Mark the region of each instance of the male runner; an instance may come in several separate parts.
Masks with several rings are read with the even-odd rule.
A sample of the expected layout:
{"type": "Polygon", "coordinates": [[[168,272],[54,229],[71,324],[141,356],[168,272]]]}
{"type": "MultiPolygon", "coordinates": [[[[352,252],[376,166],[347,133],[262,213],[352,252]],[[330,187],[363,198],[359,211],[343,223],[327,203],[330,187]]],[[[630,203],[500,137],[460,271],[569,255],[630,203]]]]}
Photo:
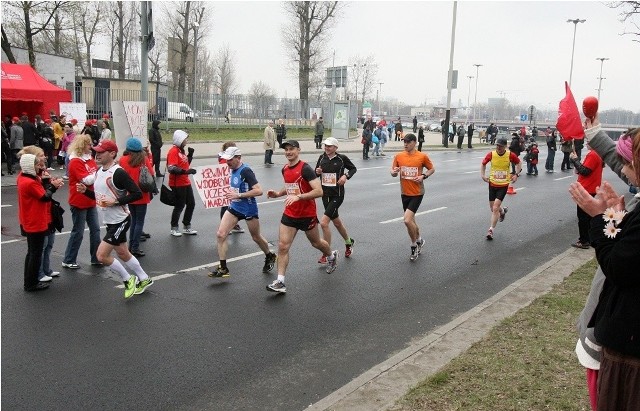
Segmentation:
{"type": "Polygon", "coordinates": [[[230,276],[226,263],[226,258],[228,247],[227,238],[233,227],[237,225],[239,220],[245,220],[252,238],[265,254],[264,273],[270,272],[275,265],[276,255],[270,251],[267,241],[260,233],[260,227],[256,197],[262,196],[263,191],[250,167],[242,162],[240,149],[236,147],[228,147],[221,155],[231,171],[230,182],[230,189],[226,196],[230,201],[229,206],[223,215],[217,233],[217,246],[220,263],[216,269],[208,274],[210,277],[225,278],[230,276]]]}
{"type": "Polygon", "coordinates": [[[435,169],[430,159],[427,154],[416,150],[417,139],[414,134],[409,133],[404,136],[404,151],[399,153],[394,157],[390,172],[393,177],[400,175],[401,197],[404,213],[404,222],[408,232],[411,242],[411,246],[410,261],[416,261],[426,241],[420,237],[420,230],[415,219],[415,215],[422,201],[425,192],[424,185],[424,181],[431,175],[435,173],[435,169]]]}
{"type": "Polygon", "coordinates": [[[286,287],[284,281],[285,275],[289,260],[289,250],[298,230],[304,231],[312,246],[322,252],[327,258],[326,272],[331,273],[336,270],[337,264],[338,250],[331,251],[329,243],[320,237],[315,200],[315,198],[322,196],[322,186],[314,171],[309,164],[299,159],[300,151],[300,144],[295,140],[286,140],[282,145],[288,164],[284,166],[282,170],[285,186],[278,191],[270,190],[266,193],[269,198],[278,198],[286,195],[284,212],[282,216],[279,231],[278,262],[278,278],[266,287],[269,291],[280,293],[286,293],[286,287]]]}
{"type": "MultiPolygon", "coordinates": [[[[315,171],[318,176],[321,176],[321,181],[323,192],[322,200],[325,210],[320,222],[324,240],[331,244],[331,230],[329,226],[331,221],[345,241],[345,257],[349,258],[352,254],[353,250],[354,240],[348,235],[347,230],[338,214],[338,210],[344,199],[345,191],[344,186],[347,180],[351,178],[356,172],[357,168],[346,155],[337,153],[338,147],[338,140],[332,137],[323,140],[324,149],[325,153],[318,158],[315,171]]],[[[321,264],[326,264],[326,258],[324,253],[317,262],[321,264]]]]}
{"type": "Polygon", "coordinates": [[[506,149],[507,143],[507,138],[501,137],[496,140],[496,149],[488,153],[482,161],[481,171],[481,177],[484,181],[489,183],[489,203],[492,214],[490,226],[486,236],[487,240],[493,240],[494,231],[498,221],[503,222],[508,209],[508,207],[500,207],[505,197],[510,183],[514,183],[520,175],[522,169],[522,165],[517,155],[506,149]],[[516,174],[509,173],[511,163],[515,164],[516,174]],[[486,175],[486,165],[491,161],[491,166],[488,178],[486,175]]]}

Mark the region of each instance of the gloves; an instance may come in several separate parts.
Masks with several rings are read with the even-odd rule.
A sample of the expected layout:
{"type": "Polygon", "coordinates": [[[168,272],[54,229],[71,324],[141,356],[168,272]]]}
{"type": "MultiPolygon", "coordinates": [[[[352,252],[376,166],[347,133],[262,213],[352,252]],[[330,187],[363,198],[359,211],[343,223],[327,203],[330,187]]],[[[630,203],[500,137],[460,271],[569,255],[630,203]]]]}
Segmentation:
{"type": "Polygon", "coordinates": [[[186,174],[192,174],[192,175],[196,174],[197,171],[195,171],[197,170],[192,168],[188,170],[187,169],[186,174]]]}
{"type": "Polygon", "coordinates": [[[195,148],[188,147],[187,152],[188,150],[188,156],[193,156],[195,150],[193,149],[195,148]]]}

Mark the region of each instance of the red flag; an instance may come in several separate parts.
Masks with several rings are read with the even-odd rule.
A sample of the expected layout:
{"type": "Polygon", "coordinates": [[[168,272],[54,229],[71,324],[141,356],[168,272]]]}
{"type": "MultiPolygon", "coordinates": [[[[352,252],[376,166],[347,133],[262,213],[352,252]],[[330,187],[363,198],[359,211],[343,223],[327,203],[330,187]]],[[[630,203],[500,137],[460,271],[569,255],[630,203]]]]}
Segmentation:
{"type": "Polygon", "coordinates": [[[561,100],[559,104],[558,117],[556,127],[559,132],[565,140],[578,139],[584,139],[584,131],[580,116],[576,102],[567,82],[565,82],[566,95],[564,99],[561,100]]]}

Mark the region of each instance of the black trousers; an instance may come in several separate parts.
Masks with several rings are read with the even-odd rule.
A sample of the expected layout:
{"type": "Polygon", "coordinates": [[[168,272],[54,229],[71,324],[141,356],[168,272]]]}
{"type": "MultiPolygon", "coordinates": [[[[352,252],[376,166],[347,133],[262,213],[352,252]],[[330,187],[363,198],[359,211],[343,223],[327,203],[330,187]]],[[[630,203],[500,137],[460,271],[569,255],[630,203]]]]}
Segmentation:
{"type": "Polygon", "coordinates": [[[156,175],[162,174],[160,170],[161,156],[161,149],[159,146],[158,148],[152,147],[151,150],[156,175]]]}
{"type": "Polygon", "coordinates": [[[369,157],[369,153],[370,145],[367,141],[367,143],[363,144],[363,159],[368,159],[369,157]]]}
{"type": "MultiPolygon", "coordinates": [[[[579,232],[579,237],[578,241],[583,244],[590,244],[589,228],[590,229],[591,216],[578,206],[577,207],[578,226],[579,232]]],[[[596,196],[593,193],[592,196],[596,196]]]]}
{"type": "Polygon", "coordinates": [[[182,212],[186,205],[186,208],[182,222],[185,227],[189,227],[191,225],[191,221],[195,205],[195,200],[193,190],[191,185],[187,186],[173,187],[170,188],[175,192],[176,197],[176,201],[171,218],[171,227],[174,228],[179,226],[179,219],[182,212]]]}
{"type": "Polygon", "coordinates": [[[26,233],[27,243],[27,253],[25,258],[24,271],[24,288],[29,289],[35,287],[38,283],[38,276],[42,259],[42,257],[45,239],[47,232],[43,232],[39,233],[26,233]]]}

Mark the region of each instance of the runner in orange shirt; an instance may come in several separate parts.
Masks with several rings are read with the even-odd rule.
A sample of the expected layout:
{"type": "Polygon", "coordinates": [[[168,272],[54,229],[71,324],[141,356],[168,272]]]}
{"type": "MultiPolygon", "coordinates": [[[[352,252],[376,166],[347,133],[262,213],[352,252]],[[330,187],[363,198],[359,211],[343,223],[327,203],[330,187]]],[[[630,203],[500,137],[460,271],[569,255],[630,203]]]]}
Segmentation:
{"type": "Polygon", "coordinates": [[[424,185],[424,181],[435,172],[435,168],[427,154],[416,150],[417,139],[414,134],[409,133],[404,136],[404,147],[405,151],[399,153],[394,157],[390,172],[393,177],[400,175],[401,196],[404,213],[404,220],[411,242],[411,248],[410,261],[416,261],[426,241],[420,237],[420,229],[415,220],[415,215],[422,201],[425,192],[424,185]]]}

